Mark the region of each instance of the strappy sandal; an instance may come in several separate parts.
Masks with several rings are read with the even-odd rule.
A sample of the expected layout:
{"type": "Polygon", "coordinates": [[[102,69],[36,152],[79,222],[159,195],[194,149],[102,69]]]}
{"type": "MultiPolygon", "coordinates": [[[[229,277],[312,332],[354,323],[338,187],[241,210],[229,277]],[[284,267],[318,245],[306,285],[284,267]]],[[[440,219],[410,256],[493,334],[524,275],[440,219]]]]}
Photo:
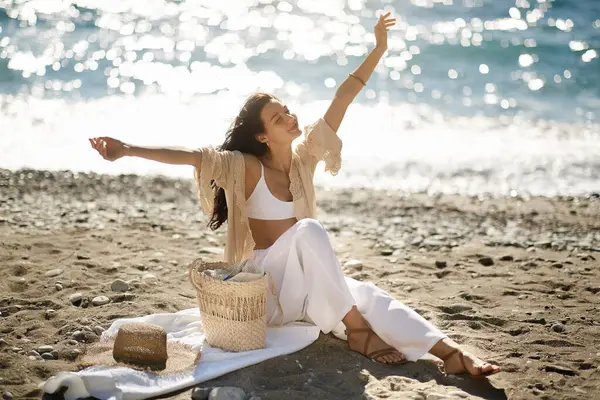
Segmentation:
{"type": "Polygon", "coordinates": [[[375,334],[372,329],[368,328],[358,328],[350,330],[346,329],[346,334],[349,342],[351,335],[358,333],[367,333],[367,337],[365,341],[364,349],[362,353],[357,352],[365,356],[373,361],[383,364],[390,365],[398,365],[406,363],[406,359],[395,362],[387,362],[381,361],[383,357],[397,353],[404,357],[405,356],[393,347],[388,347],[368,353],[367,352],[370,342],[372,338],[375,334]]]}
{"type": "Polygon", "coordinates": [[[444,362],[448,361],[451,358],[457,353],[458,353],[461,364],[465,372],[450,374],[446,373],[445,370],[442,371],[446,376],[451,375],[459,376],[463,375],[467,375],[473,378],[478,379],[487,377],[495,374],[500,372],[500,370],[494,370],[486,372],[483,371],[483,368],[486,364],[491,365],[490,363],[485,362],[480,366],[474,368],[478,371],[473,375],[467,367],[465,362],[463,353],[460,349],[455,349],[440,359],[444,362]]]}

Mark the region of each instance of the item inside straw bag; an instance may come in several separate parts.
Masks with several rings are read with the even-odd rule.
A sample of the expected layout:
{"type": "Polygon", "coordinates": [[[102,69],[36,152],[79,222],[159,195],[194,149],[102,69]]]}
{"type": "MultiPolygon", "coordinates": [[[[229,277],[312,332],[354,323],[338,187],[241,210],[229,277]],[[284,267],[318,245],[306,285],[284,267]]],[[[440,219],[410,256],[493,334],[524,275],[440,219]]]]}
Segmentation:
{"type": "Polygon", "coordinates": [[[197,298],[204,331],[207,343],[211,346],[216,347],[229,351],[245,351],[264,348],[266,341],[267,318],[266,311],[267,296],[269,289],[269,276],[251,260],[247,260],[241,263],[232,265],[221,262],[208,262],[198,259],[191,264],[189,270],[189,277],[197,292],[197,298]]]}

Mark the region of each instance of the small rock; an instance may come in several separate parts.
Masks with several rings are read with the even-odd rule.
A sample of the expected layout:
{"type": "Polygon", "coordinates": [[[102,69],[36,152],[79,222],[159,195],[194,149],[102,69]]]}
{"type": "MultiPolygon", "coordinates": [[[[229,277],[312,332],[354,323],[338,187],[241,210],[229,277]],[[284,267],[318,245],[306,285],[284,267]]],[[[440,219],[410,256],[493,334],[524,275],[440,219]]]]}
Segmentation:
{"type": "Polygon", "coordinates": [[[200,248],[200,253],[207,254],[211,254],[220,255],[224,254],[224,248],[220,247],[206,247],[201,249],[200,248]]]}
{"type": "Polygon", "coordinates": [[[83,297],[82,293],[75,293],[70,296],[69,295],[69,300],[73,305],[78,306],[81,304],[83,297]]]}
{"type": "Polygon", "coordinates": [[[419,246],[423,242],[424,238],[420,236],[415,238],[409,243],[413,246],[419,246]]]}
{"type": "Polygon", "coordinates": [[[41,357],[46,360],[54,360],[56,359],[54,355],[55,354],[49,353],[44,353],[40,355],[42,356],[41,357]]]}
{"type": "Polygon", "coordinates": [[[155,275],[151,274],[146,274],[142,276],[142,281],[145,283],[150,284],[155,283],[157,282],[157,278],[155,275]]]}
{"type": "Polygon", "coordinates": [[[133,266],[137,269],[141,271],[144,271],[148,269],[147,266],[146,266],[142,264],[136,264],[138,265],[133,266]]]}
{"type": "Polygon", "coordinates": [[[93,331],[96,335],[101,336],[104,331],[105,331],[103,327],[99,326],[95,326],[93,329],[93,331]]]}
{"type": "Polygon", "coordinates": [[[62,284],[60,283],[55,283],[55,290],[58,291],[62,291],[64,288],[62,284]]]}
{"type": "Polygon", "coordinates": [[[191,398],[194,400],[207,400],[213,388],[211,387],[198,387],[194,388],[191,394],[191,398]]]}
{"type": "Polygon", "coordinates": [[[546,371],[547,372],[555,372],[561,374],[570,376],[574,376],[578,375],[578,372],[568,368],[560,366],[554,365],[548,365],[542,368],[542,369],[546,371]]]}
{"type": "Polygon", "coordinates": [[[209,395],[208,400],[246,400],[246,394],[244,390],[240,388],[234,387],[216,387],[211,391],[209,395]]]}
{"type": "Polygon", "coordinates": [[[66,344],[69,345],[73,346],[78,344],[77,340],[71,339],[70,339],[66,341],[66,344]]]}
{"type": "Polygon", "coordinates": [[[109,303],[110,301],[110,299],[108,297],[104,296],[97,296],[92,299],[92,304],[95,306],[101,306],[109,303]]]}
{"type": "Polygon", "coordinates": [[[63,357],[68,360],[71,361],[75,360],[76,359],[82,354],[81,350],[77,349],[70,349],[63,353],[63,357]]]}
{"type": "Polygon", "coordinates": [[[0,339],[0,346],[3,346],[8,345],[8,344],[5,339],[1,338],[0,339]]]}
{"type": "Polygon", "coordinates": [[[82,331],[78,330],[72,333],[72,335],[73,339],[79,342],[84,341],[85,339],[85,335],[82,331]]]}
{"type": "Polygon", "coordinates": [[[435,276],[440,279],[446,276],[452,272],[448,270],[444,270],[442,271],[435,272],[435,276]]]}
{"type": "Polygon", "coordinates": [[[45,274],[46,277],[54,277],[62,274],[63,272],[63,270],[61,269],[54,269],[47,271],[45,274]]]}
{"type": "Polygon", "coordinates": [[[551,326],[551,330],[558,333],[561,333],[565,331],[565,326],[562,324],[556,323],[558,324],[554,324],[551,326]]]}
{"type": "Polygon", "coordinates": [[[585,290],[590,292],[594,294],[596,294],[600,292],[600,287],[596,286],[589,286],[585,288],[585,290]]]}
{"type": "Polygon", "coordinates": [[[380,255],[385,256],[389,256],[393,254],[393,250],[389,249],[384,249],[380,250],[380,255]]]}
{"type": "Polygon", "coordinates": [[[530,332],[530,330],[528,327],[524,326],[515,328],[509,330],[509,334],[512,336],[516,336],[530,332]]]}
{"type": "Polygon", "coordinates": [[[111,290],[115,292],[125,292],[129,290],[129,284],[123,280],[121,279],[116,279],[111,285],[111,290]]]}
{"type": "Polygon", "coordinates": [[[39,347],[38,348],[37,350],[40,354],[52,352],[54,350],[53,346],[47,345],[43,345],[39,347]]]}
{"type": "Polygon", "coordinates": [[[490,266],[494,265],[494,263],[493,258],[485,256],[487,257],[483,257],[478,260],[481,265],[486,266],[490,266]]]}
{"type": "Polygon", "coordinates": [[[511,255],[505,255],[500,258],[501,261],[514,261],[514,257],[511,255]]]}
{"type": "Polygon", "coordinates": [[[445,261],[444,261],[439,260],[435,261],[435,266],[440,269],[448,267],[447,266],[447,262],[445,261]]]}
{"type": "Polygon", "coordinates": [[[449,398],[445,396],[437,393],[431,393],[426,395],[426,400],[445,400],[449,398]]]}
{"type": "Polygon", "coordinates": [[[28,356],[33,356],[35,358],[39,358],[40,356],[40,355],[37,351],[33,350],[32,350],[27,353],[28,356]]]}
{"type": "Polygon", "coordinates": [[[134,278],[134,279],[126,281],[127,284],[131,287],[132,287],[136,288],[140,286],[141,282],[138,278],[134,278]]]}
{"type": "Polygon", "coordinates": [[[47,309],[49,310],[46,310],[44,315],[45,319],[49,319],[54,318],[57,314],[57,312],[56,311],[52,309],[47,309]]]}
{"type": "Polygon", "coordinates": [[[348,260],[344,265],[344,267],[350,269],[359,270],[359,271],[363,269],[363,264],[360,260],[352,259],[350,260],[348,260]]]}
{"type": "Polygon", "coordinates": [[[4,391],[3,394],[3,400],[12,400],[14,397],[12,393],[8,391],[4,391]]]}
{"type": "Polygon", "coordinates": [[[259,397],[257,396],[253,396],[248,399],[250,400],[263,400],[259,397]]]}
{"type": "Polygon", "coordinates": [[[553,263],[551,266],[551,267],[559,269],[563,268],[563,264],[559,263],[553,263]]]}
{"type": "Polygon", "coordinates": [[[523,300],[528,298],[528,296],[524,294],[522,294],[517,297],[519,300],[523,300]]]}
{"type": "Polygon", "coordinates": [[[54,350],[49,353],[49,354],[53,356],[55,360],[58,359],[59,354],[57,350],[54,350]]]}

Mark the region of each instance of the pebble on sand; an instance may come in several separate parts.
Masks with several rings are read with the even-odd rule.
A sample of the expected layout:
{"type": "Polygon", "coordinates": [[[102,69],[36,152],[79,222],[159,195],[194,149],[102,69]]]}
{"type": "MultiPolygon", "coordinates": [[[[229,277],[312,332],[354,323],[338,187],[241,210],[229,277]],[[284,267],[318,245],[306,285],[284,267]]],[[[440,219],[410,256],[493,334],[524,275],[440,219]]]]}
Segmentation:
{"type": "Polygon", "coordinates": [[[565,327],[563,324],[557,323],[558,324],[553,324],[551,327],[552,331],[559,333],[561,333],[565,331],[565,327]]]}
{"type": "Polygon", "coordinates": [[[123,280],[121,279],[117,279],[111,283],[111,290],[115,292],[125,292],[129,290],[129,284],[123,280]]]}
{"type": "Polygon", "coordinates": [[[101,306],[109,303],[110,301],[110,299],[106,296],[97,296],[92,299],[92,304],[95,306],[101,306]]]}
{"type": "Polygon", "coordinates": [[[363,265],[362,261],[354,259],[350,259],[352,260],[348,260],[344,265],[345,269],[346,268],[357,270],[362,270],[363,266],[363,265]]]}
{"type": "Polygon", "coordinates": [[[192,400],[207,400],[213,388],[211,387],[197,387],[192,390],[191,396],[192,400]]]}
{"type": "Polygon", "coordinates": [[[142,276],[142,281],[145,283],[150,284],[155,283],[157,282],[157,278],[155,275],[151,274],[146,274],[142,276]]]}
{"type": "Polygon", "coordinates": [[[486,256],[479,258],[479,263],[484,266],[490,266],[494,265],[494,262],[492,258],[487,256],[486,256]]]}
{"type": "Polygon", "coordinates": [[[61,269],[54,269],[47,271],[45,274],[46,277],[55,277],[62,274],[63,272],[63,270],[61,269]]]}
{"type": "Polygon", "coordinates": [[[95,326],[93,329],[93,331],[97,336],[101,336],[104,331],[105,331],[103,327],[99,326],[95,326]]]}
{"type": "Polygon", "coordinates": [[[246,400],[246,394],[244,390],[240,388],[234,387],[216,387],[211,391],[209,395],[208,400],[246,400]]]}
{"type": "Polygon", "coordinates": [[[435,266],[438,268],[442,269],[447,267],[447,262],[445,261],[440,260],[436,260],[435,262],[435,266]]]}
{"type": "Polygon", "coordinates": [[[48,345],[43,345],[39,347],[38,346],[37,350],[40,354],[52,352],[54,349],[52,346],[48,345]]]}
{"type": "Polygon", "coordinates": [[[73,305],[78,306],[81,302],[83,298],[83,297],[82,293],[75,293],[70,296],[69,295],[69,300],[73,305]]]}
{"type": "Polygon", "coordinates": [[[49,310],[46,310],[44,315],[46,319],[50,319],[56,316],[57,312],[56,311],[52,309],[47,309],[49,310]]]}

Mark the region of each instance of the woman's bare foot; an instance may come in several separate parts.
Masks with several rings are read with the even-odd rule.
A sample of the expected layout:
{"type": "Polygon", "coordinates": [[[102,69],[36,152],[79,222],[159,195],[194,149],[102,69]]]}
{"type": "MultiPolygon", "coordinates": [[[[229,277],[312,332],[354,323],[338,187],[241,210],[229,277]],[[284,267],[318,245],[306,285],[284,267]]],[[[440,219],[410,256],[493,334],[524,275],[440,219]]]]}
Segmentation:
{"type": "Polygon", "coordinates": [[[455,375],[465,373],[475,377],[478,376],[488,376],[500,372],[500,367],[486,362],[467,352],[464,352],[459,349],[456,349],[443,358],[444,364],[444,369],[447,374],[455,375]]]}
{"type": "Polygon", "coordinates": [[[406,361],[406,357],[395,349],[391,347],[369,328],[359,328],[352,330],[347,328],[348,344],[351,350],[358,352],[377,362],[385,364],[397,364],[406,361]]]}

